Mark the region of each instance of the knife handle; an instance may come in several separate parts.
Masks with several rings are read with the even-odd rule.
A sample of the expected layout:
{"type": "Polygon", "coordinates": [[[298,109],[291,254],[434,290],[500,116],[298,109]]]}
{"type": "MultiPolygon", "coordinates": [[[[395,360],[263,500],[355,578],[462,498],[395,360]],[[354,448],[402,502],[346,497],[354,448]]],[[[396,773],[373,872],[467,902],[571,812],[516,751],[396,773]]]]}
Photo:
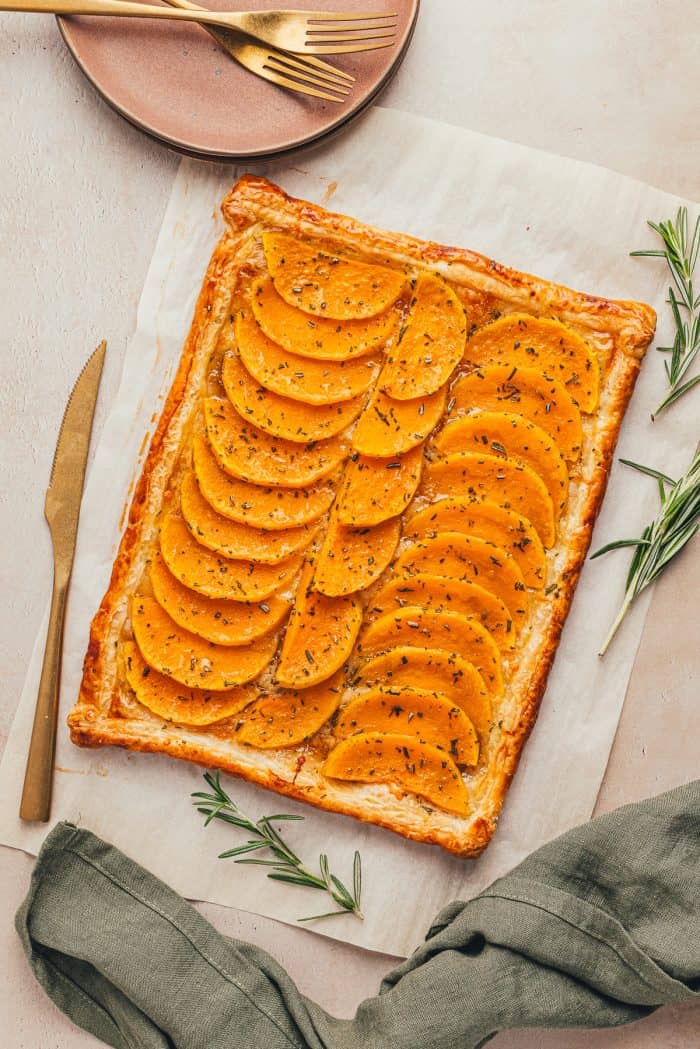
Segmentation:
{"type": "Polygon", "coordinates": [[[19,816],[24,820],[47,822],[50,815],[58,708],[63,632],[68,579],[57,580],[55,572],[48,630],[31,739],[28,755],[19,816]]]}

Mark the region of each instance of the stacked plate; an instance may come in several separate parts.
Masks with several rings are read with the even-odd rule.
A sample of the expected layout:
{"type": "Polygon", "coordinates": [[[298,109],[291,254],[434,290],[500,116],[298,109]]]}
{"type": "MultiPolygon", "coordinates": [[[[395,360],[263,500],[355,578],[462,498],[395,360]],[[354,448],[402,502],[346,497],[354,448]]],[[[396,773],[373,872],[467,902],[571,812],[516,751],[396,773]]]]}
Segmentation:
{"type": "MultiPolygon", "coordinates": [[[[202,28],[193,23],[155,22],[145,19],[60,17],[58,22],[65,41],[79,66],[103,97],[119,113],[143,131],[181,152],[214,160],[258,158],[286,153],[325,137],[347,125],[376,99],[400,64],[408,48],[417,17],[420,0],[296,0],[294,9],[395,12],[398,21],[396,41],[391,47],[363,53],[331,56],[327,60],[357,78],[347,102],[338,104],[293,93],[261,79],[239,66],[202,28]]],[[[269,0],[205,0],[207,7],[223,10],[267,8],[279,6],[269,0]]]]}

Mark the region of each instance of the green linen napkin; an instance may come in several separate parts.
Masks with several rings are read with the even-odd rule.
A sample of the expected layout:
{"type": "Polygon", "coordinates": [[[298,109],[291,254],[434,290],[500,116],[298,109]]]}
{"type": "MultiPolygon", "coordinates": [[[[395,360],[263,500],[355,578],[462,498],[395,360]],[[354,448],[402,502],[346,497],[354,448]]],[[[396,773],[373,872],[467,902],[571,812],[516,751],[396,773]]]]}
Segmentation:
{"type": "Polygon", "coordinates": [[[300,994],[286,972],[263,950],[222,936],[182,898],[112,846],[88,832],[63,822],[48,837],[35,865],[29,895],[17,914],[17,927],[35,975],[54,1002],[78,1024],[117,1049],[471,1049],[485,1044],[499,1030],[527,1027],[615,1026],[643,1017],[662,1004],[695,998],[700,988],[700,781],[636,805],[627,806],[574,830],[542,848],[474,900],[454,903],[441,912],[417,953],[386,977],[378,996],[363,1002],[353,1020],[337,1020],[300,994]]]}

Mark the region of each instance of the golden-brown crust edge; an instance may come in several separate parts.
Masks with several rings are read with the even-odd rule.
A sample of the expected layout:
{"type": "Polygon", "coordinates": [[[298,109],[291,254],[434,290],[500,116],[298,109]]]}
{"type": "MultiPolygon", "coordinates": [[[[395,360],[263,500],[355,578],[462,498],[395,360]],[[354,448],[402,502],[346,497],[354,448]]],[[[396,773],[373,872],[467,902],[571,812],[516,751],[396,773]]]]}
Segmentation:
{"type": "Polygon", "coordinates": [[[499,791],[493,797],[493,827],[508,789],[517,769],[524,745],[535,724],[563,629],[591,540],[594,524],[604,498],[615,448],[625,410],[633,391],[642,361],[633,354],[618,361],[619,375],[614,387],[614,414],[610,425],[606,428],[604,441],[598,450],[598,467],[594,483],[589,486],[584,511],[584,519],[575,542],[570,544],[564,583],[558,590],[547,632],[540,645],[537,672],[531,679],[517,730],[504,741],[505,751],[499,791]]]}
{"type": "Polygon", "coordinates": [[[98,706],[99,682],[104,671],[104,647],[115,603],[123,588],[132,554],[137,543],[154,468],[160,458],[164,440],[173,417],[180,405],[187,386],[195,350],[204,327],[208,320],[211,303],[223,263],[230,253],[230,240],[226,234],[218,243],[211,258],[195,308],[192,322],[175,377],[171,386],[133,493],[127,522],[112,569],[109,585],[91,625],[88,646],[83,665],[83,675],[78,699],[68,718],[69,727],[79,723],[87,711],[98,706]]]}
{"type": "Polygon", "coordinates": [[[281,794],[390,829],[421,842],[438,845],[462,857],[477,856],[491,840],[506,793],[517,768],[523,746],[535,722],[562,629],[591,538],[593,524],[603,498],[620,425],[655,324],[655,312],[645,304],[607,300],[583,294],[510,269],[474,253],[368,227],[347,216],[334,214],[303,200],[297,200],[261,177],[248,175],[242,177],[221,205],[229,230],[215,248],[195,309],[194,317],[177,372],[140,475],[108,589],[92,624],[79,699],[68,718],[73,742],[83,746],[120,745],[133,750],[162,753],[228,771],[281,794]],[[557,592],[546,634],[541,638],[537,671],[531,680],[517,728],[503,737],[493,772],[498,781],[489,795],[487,808],[471,823],[467,834],[432,830],[428,821],[397,824],[395,812],[364,814],[354,802],[327,798],[321,785],[301,787],[264,768],[247,768],[221,754],[214,755],[208,742],[183,741],[176,725],[153,740],[135,720],[110,718],[93,724],[105,665],[105,647],[114,610],[123,592],[124,584],[141,528],[153,471],[161,459],[164,438],[186,390],[196,348],[207,324],[218,280],[235,241],[253,224],[269,222],[303,234],[347,241],[357,240],[363,252],[405,257],[407,261],[442,269],[451,280],[469,277],[469,283],[533,312],[550,313],[616,333],[616,350],[610,366],[615,372],[612,401],[602,441],[597,448],[598,464],[589,489],[576,542],[569,547],[564,583],[557,592]]]}
{"type": "Polygon", "coordinates": [[[505,266],[478,253],[367,226],[351,217],[329,211],[318,205],[292,197],[279,187],[256,175],[243,175],[222,203],[222,211],[232,232],[245,229],[252,219],[280,223],[281,218],[287,226],[301,234],[322,234],[331,238],[335,233],[345,238],[357,238],[363,251],[382,255],[402,253],[413,262],[440,268],[459,266],[469,271],[472,280],[476,277],[482,290],[491,292],[499,297],[519,302],[525,309],[528,299],[535,299],[540,313],[544,308],[564,317],[572,311],[579,322],[587,320],[599,324],[603,319],[607,328],[625,332],[625,351],[642,357],[654,333],[656,318],[653,308],[643,303],[620,300],[610,300],[582,293],[505,266]]]}

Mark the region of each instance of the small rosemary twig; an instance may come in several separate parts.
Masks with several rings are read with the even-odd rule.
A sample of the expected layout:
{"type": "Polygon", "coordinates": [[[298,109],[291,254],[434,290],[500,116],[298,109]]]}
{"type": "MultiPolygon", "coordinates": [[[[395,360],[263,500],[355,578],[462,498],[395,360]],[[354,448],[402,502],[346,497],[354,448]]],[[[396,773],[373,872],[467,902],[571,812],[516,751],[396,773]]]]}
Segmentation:
{"type": "Polygon", "coordinates": [[[619,540],[605,545],[590,557],[594,559],[612,550],[624,547],[634,547],[635,551],[629,568],[623,604],[598,655],[604,655],[618,628],[635,598],[658,577],[670,562],[700,529],[700,451],[696,451],[690,466],[684,475],[677,481],[654,469],[626,460],[620,460],[624,464],[657,480],[661,505],[660,512],[654,521],[645,528],[640,538],[619,540]]]}
{"type": "Polygon", "coordinates": [[[700,374],[685,380],[686,374],[700,351],[700,294],[696,298],[693,283],[694,271],[700,249],[700,215],[696,221],[692,236],[688,238],[688,217],[686,207],[680,207],[674,221],[670,219],[659,223],[649,222],[649,226],[658,234],[664,245],[663,250],[642,250],[631,252],[632,257],[660,257],[666,260],[675,288],[670,286],[668,300],[672,310],[675,326],[674,344],[669,347],[657,347],[658,351],[671,355],[664,363],[669,390],[652,417],[661,413],[700,382],[700,374]]]}
{"type": "Polygon", "coordinates": [[[311,873],[273,825],[281,821],[301,821],[304,816],[289,814],[276,814],[263,817],[256,822],[246,817],[223,789],[220,782],[220,774],[217,769],[215,774],[205,773],[204,778],[213,793],[196,792],[191,795],[198,812],[206,817],[205,826],[216,819],[246,830],[251,837],[243,844],[220,854],[218,858],[235,858],[236,863],[270,867],[267,876],[273,880],[322,890],[328,893],[339,908],[328,912],[298,919],[303,922],[350,913],[362,919],[361,905],[361,861],[359,851],[354,853],[352,893],[330,870],[328,858],[324,853],[319,856],[319,875],[311,873]],[[274,859],[240,858],[247,854],[263,849],[269,849],[274,859]]]}

